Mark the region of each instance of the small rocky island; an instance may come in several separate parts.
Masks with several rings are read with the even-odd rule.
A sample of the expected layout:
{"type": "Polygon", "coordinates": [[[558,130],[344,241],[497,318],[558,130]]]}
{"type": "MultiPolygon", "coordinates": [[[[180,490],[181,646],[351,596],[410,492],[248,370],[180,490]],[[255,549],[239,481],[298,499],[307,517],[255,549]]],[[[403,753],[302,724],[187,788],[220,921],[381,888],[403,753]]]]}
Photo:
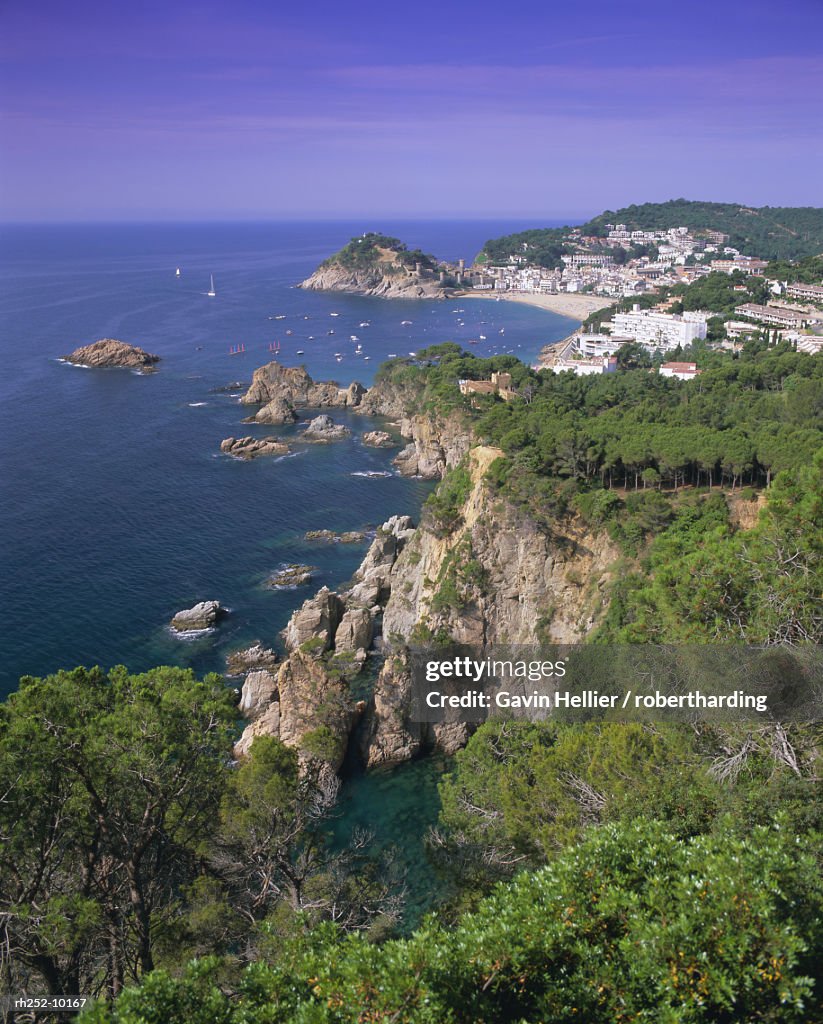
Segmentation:
{"type": "Polygon", "coordinates": [[[310,441],[324,443],[345,439],[351,435],[351,430],[344,425],[336,424],[332,418],[324,413],[310,421],[303,434],[303,438],[310,441]]]}
{"type": "Polygon", "coordinates": [[[362,436],[362,440],[363,444],[373,447],[384,448],[394,447],[396,443],[388,432],[377,430],[365,432],[362,436]]]}
{"type": "Polygon", "coordinates": [[[140,348],[114,339],[103,339],[76,349],[69,355],[64,357],[64,361],[77,365],[95,368],[127,368],[150,372],[154,370],[154,365],[161,360],[159,356],[151,354],[140,348]]]}
{"type": "Polygon", "coordinates": [[[389,298],[442,298],[448,296],[457,285],[433,257],[418,250],[409,250],[400,239],[370,232],[352,240],[341,250],[323,262],[311,276],[299,285],[304,289],[336,291],[389,298]]]}
{"type": "Polygon", "coordinates": [[[248,460],[263,456],[280,456],[288,454],[289,448],[287,444],[272,436],[260,438],[247,436],[239,438],[230,437],[222,441],[220,447],[221,452],[235,458],[248,460]]]}
{"type": "Polygon", "coordinates": [[[367,390],[358,382],[353,382],[346,388],[342,388],[335,381],[315,382],[303,367],[286,367],[274,360],[255,370],[251,385],[241,399],[242,404],[258,404],[262,407],[245,421],[274,425],[294,423],[298,418],[297,408],[357,408],[367,390]]]}
{"type": "Polygon", "coordinates": [[[190,608],[177,612],[171,621],[170,625],[172,630],[178,633],[199,632],[213,628],[222,617],[227,613],[217,600],[199,602],[190,608]]]}

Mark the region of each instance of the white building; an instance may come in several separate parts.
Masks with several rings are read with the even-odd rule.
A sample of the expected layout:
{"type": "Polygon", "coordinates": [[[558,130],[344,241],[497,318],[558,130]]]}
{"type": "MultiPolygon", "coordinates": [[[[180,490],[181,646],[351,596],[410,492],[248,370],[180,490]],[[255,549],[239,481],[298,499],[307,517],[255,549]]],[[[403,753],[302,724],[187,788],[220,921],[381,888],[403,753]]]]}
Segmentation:
{"type": "Polygon", "coordinates": [[[571,371],[576,375],[581,376],[617,372],[617,357],[606,355],[599,358],[591,359],[572,359],[563,357],[556,360],[551,367],[552,371],[556,373],[571,371]]]}
{"type": "Polygon", "coordinates": [[[631,337],[612,334],[585,333],[577,336],[576,352],[589,359],[610,355],[618,351],[621,346],[632,341],[631,337]]]}
{"type": "Polygon", "coordinates": [[[667,377],[673,377],[682,380],[690,380],[695,378],[701,372],[693,362],[668,362],[661,365],[659,369],[659,375],[667,377]]]}
{"type": "Polygon", "coordinates": [[[788,296],[794,298],[802,299],[817,303],[823,303],[823,286],[814,285],[808,284],[794,283],[788,285],[786,291],[788,296]]]}
{"type": "Polygon", "coordinates": [[[696,340],[706,338],[707,326],[705,318],[695,313],[681,316],[661,312],[654,310],[641,310],[636,304],[631,312],[618,312],[613,315],[611,323],[611,336],[623,335],[629,336],[645,347],[652,350],[666,350],[681,345],[685,346],[696,340]]]}
{"type": "Polygon", "coordinates": [[[798,312],[774,306],[766,306],[750,303],[735,307],[734,313],[740,316],[745,316],[763,323],[790,329],[800,329],[806,326],[807,317],[798,312]]]}

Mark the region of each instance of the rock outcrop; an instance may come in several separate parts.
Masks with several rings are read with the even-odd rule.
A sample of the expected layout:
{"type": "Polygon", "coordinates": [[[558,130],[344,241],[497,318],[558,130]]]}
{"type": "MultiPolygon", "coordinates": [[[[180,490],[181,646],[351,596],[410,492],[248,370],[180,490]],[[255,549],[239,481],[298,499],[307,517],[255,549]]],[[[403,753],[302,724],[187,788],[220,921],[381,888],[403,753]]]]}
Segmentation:
{"type": "MultiPolygon", "coordinates": [[[[245,404],[259,404],[265,407],[259,412],[273,416],[290,408],[292,412],[297,408],[357,407],[366,391],[360,383],[354,382],[346,388],[341,388],[335,381],[315,382],[303,367],[286,367],[275,360],[254,370],[251,386],[240,401],[245,404]],[[263,410],[273,403],[277,403],[268,414],[263,410]]],[[[265,418],[259,422],[271,422],[265,418]]]]}
{"type": "Polygon", "coordinates": [[[172,629],[177,632],[192,632],[201,631],[213,628],[225,612],[218,601],[203,601],[188,609],[181,610],[175,614],[170,624],[172,629]]]}
{"type": "Polygon", "coordinates": [[[283,633],[284,642],[290,651],[294,651],[307,642],[311,644],[314,653],[321,653],[331,648],[336,631],[343,613],[343,603],[337,593],[331,591],[324,586],[314,597],[307,600],[292,616],[283,633]]]}
{"type": "Polygon", "coordinates": [[[449,469],[458,465],[474,442],[471,427],[457,412],[444,417],[419,412],[419,396],[414,390],[399,385],[390,380],[379,382],[371,388],[363,398],[357,411],[362,414],[385,417],[396,422],[400,433],[409,442],[393,460],[402,475],[438,479],[449,469]]]}
{"type": "Polygon", "coordinates": [[[272,425],[293,424],[298,418],[297,414],[291,401],[283,395],[277,395],[252,416],[248,418],[243,422],[254,422],[272,425]]]}
{"type": "Polygon", "coordinates": [[[394,268],[388,263],[381,263],[372,267],[353,269],[337,264],[321,266],[307,279],[300,284],[301,289],[334,291],[387,298],[415,299],[426,298],[444,298],[451,292],[441,285],[437,276],[426,276],[416,273],[413,268],[394,268]]]}
{"type": "Polygon", "coordinates": [[[346,679],[359,670],[373,641],[380,609],[379,598],[387,596],[390,573],[407,540],[415,533],[409,517],[392,517],[380,529],[356,575],[356,585],[341,594],[323,588],[294,612],[282,636],[289,654],[274,674],[272,669],[255,669],[247,675],[241,694],[240,709],[249,722],[234,749],[238,757],[247,753],[256,735],[273,735],[300,751],[301,761],[320,762],[327,772],[338,771],[351,740],[352,733],[365,709],[363,702],[354,702],[346,679]]]}
{"type": "Polygon", "coordinates": [[[384,431],[369,431],[362,434],[362,440],[363,444],[373,447],[386,448],[394,447],[396,443],[390,434],[384,431]]]}
{"type": "Polygon", "coordinates": [[[109,368],[113,367],[137,369],[146,372],[153,370],[155,364],[160,361],[160,357],[149,353],[138,347],[113,339],[101,339],[91,344],[78,348],[65,357],[65,361],[78,365],[97,368],[109,368]]]}
{"type": "Polygon", "coordinates": [[[330,416],[323,414],[312,419],[302,435],[305,440],[324,443],[345,439],[351,435],[351,430],[343,425],[336,424],[330,416]]]}
{"type": "Polygon", "coordinates": [[[258,438],[247,436],[239,438],[230,437],[222,441],[220,447],[221,452],[230,456],[247,460],[263,456],[282,456],[289,452],[288,445],[274,437],[258,438]]]}
{"type": "Polygon", "coordinates": [[[270,705],[278,692],[278,686],[276,677],[273,671],[268,669],[254,669],[247,674],[241,691],[239,710],[244,717],[251,719],[259,717],[270,705]]]}
{"type": "Polygon", "coordinates": [[[259,643],[257,643],[247,648],[231,652],[226,659],[226,675],[234,677],[243,675],[255,669],[273,669],[276,665],[278,660],[275,652],[259,643]]]}

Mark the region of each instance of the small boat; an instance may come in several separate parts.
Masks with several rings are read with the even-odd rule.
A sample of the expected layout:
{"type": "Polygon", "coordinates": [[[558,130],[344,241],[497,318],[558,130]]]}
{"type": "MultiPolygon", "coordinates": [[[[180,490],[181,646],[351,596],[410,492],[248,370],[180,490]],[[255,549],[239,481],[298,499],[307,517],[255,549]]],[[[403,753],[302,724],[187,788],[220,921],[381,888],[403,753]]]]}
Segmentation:
{"type": "Polygon", "coordinates": [[[245,344],[238,344],[230,347],[229,352],[230,356],[231,355],[245,354],[245,344]]]}
{"type": "Polygon", "coordinates": [[[350,338],[351,341],[355,342],[359,341],[359,340],[358,336],[354,335],[351,335],[350,338]]]}
{"type": "Polygon", "coordinates": [[[340,315],[339,312],[330,312],[330,314],[329,315],[333,317],[337,317],[340,315]]]}
{"type": "Polygon", "coordinates": [[[411,325],[413,322],[409,320],[403,320],[402,322],[401,320],[401,325],[411,325]]]}
{"type": "Polygon", "coordinates": [[[337,352],[335,353],[334,354],[337,359],[342,358],[342,354],[340,352],[337,352]]]}
{"type": "Polygon", "coordinates": [[[479,337],[480,340],[486,340],[486,335],[482,334],[480,334],[479,337]]]}
{"type": "Polygon", "coordinates": [[[477,339],[469,339],[467,344],[474,345],[475,345],[479,343],[477,339]]]}
{"type": "Polygon", "coordinates": [[[269,343],[268,347],[268,351],[272,353],[276,354],[280,352],[280,343],[276,341],[272,343],[269,343]]]}
{"type": "Polygon", "coordinates": [[[286,314],[279,314],[281,315],[276,315],[272,318],[276,320],[281,320],[286,318],[286,314]]]}
{"type": "Polygon", "coordinates": [[[371,357],[367,355],[363,357],[365,360],[369,360],[371,357]]]}
{"type": "Polygon", "coordinates": [[[341,362],[342,360],[342,356],[338,356],[336,359],[337,362],[341,362]]]}
{"type": "Polygon", "coordinates": [[[314,336],[308,336],[308,340],[314,340],[314,336]]]}
{"type": "Polygon", "coordinates": [[[208,293],[207,292],[208,297],[216,297],[216,292],[214,284],[213,275],[210,275],[210,287],[208,293]]]}
{"type": "Polygon", "coordinates": [[[362,346],[358,344],[355,350],[355,354],[360,354],[362,351],[362,346]]]}
{"type": "Polygon", "coordinates": [[[181,275],[181,271],[179,267],[177,269],[176,267],[175,275],[176,277],[180,277],[181,275]]]}
{"type": "Polygon", "coordinates": [[[292,335],[293,333],[294,332],[290,329],[285,331],[286,335],[292,335]]]}
{"type": "Polygon", "coordinates": [[[297,350],[296,353],[298,355],[302,355],[304,354],[304,350],[297,350]]]}
{"type": "Polygon", "coordinates": [[[362,322],[358,325],[362,328],[363,327],[369,327],[371,323],[367,322],[362,322]]]}
{"type": "Polygon", "coordinates": [[[417,351],[411,351],[407,354],[412,357],[415,357],[417,353],[415,352],[417,351]]]}
{"type": "Polygon", "coordinates": [[[388,358],[397,358],[397,354],[395,353],[389,353],[388,356],[388,358]]]}
{"type": "Polygon", "coordinates": [[[334,335],[334,330],[332,329],[327,332],[328,335],[334,335]]]}
{"type": "Polygon", "coordinates": [[[505,329],[503,328],[499,330],[499,334],[501,334],[501,335],[505,333],[505,329]]]}

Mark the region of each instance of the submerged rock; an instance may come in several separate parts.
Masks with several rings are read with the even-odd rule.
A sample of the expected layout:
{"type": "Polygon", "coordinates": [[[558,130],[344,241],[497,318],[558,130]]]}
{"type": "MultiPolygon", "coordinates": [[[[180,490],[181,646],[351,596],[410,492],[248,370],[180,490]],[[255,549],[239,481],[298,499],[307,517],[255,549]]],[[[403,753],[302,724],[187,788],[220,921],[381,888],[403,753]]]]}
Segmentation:
{"type": "Polygon", "coordinates": [[[160,360],[159,356],[151,354],[140,348],[114,339],[102,339],[91,344],[78,348],[64,358],[68,362],[78,365],[97,368],[117,367],[139,369],[145,372],[151,371],[156,363],[160,360]]]}
{"type": "Polygon", "coordinates": [[[306,540],[330,543],[356,543],[364,541],[368,535],[363,531],[353,531],[337,532],[326,529],[307,531],[305,535],[306,540]]]}
{"type": "Polygon", "coordinates": [[[274,437],[256,438],[248,436],[240,438],[231,437],[222,441],[220,447],[221,452],[237,458],[251,459],[261,456],[288,454],[289,450],[288,445],[274,437]]]}
{"type": "Polygon", "coordinates": [[[203,601],[190,608],[182,610],[176,613],[170,624],[172,629],[178,632],[187,632],[207,630],[215,626],[218,621],[227,611],[216,601],[203,601]]]}
{"type": "Polygon", "coordinates": [[[239,676],[256,669],[270,669],[276,666],[278,659],[274,651],[265,647],[260,643],[256,643],[248,648],[230,653],[226,660],[226,674],[230,676],[239,676]]]}
{"type": "Polygon", "coordinates": [[[268,585],[274,589],[295,587],[309,583],[312,579],[316,568],[308,565],[290,564],[279,570],[269,578],[268,585]]]}

